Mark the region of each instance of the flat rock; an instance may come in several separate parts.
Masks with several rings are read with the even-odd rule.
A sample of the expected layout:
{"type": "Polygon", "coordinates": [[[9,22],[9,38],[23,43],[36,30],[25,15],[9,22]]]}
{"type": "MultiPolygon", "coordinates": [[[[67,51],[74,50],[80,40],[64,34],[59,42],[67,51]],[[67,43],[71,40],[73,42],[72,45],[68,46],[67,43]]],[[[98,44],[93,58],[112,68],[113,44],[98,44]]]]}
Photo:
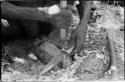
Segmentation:
{"type": "Polygon", "coordinates": [[[91,54],[90,56],[84,59],[76,70],[76,73],[75,73],[77,77],[81,80],[96,80],[102,77],[104,73],[107,69],[109,64],[109,58],[106,56],[102,57],[104,58],[99,58],[95,55],[93,55],[91,54]]]}

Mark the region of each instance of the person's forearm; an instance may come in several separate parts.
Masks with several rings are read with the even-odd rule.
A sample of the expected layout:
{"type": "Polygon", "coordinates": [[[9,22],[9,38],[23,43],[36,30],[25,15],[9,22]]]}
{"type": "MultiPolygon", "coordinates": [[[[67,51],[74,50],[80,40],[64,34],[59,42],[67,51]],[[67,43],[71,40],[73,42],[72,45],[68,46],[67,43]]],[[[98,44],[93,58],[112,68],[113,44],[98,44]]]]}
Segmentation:
{"type": "Polygon", "coordinates": [[[45,20],[49,18],[47,14],[48,13],[43,12],[45,11],[41,11],[39,12],[37,8],[23,7],[16,6],[8,2],[2,2],[1,5],[1,9],[2,15],[12,18],[17,19],[33,20],[45,21],[47,21],[45,20]]]}

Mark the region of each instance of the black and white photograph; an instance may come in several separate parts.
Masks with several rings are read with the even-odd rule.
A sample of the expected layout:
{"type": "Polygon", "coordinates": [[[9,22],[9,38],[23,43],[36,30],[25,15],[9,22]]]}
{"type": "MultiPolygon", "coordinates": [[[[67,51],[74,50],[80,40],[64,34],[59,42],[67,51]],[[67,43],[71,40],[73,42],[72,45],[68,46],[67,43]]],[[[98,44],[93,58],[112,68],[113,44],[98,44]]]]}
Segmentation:
{"type": "Polygon", "coordinates": [[[72,82],[95,81],[113,81],[111,82],[120,81],[125,81],[125,63],[124,56],[125,58],[124,51],[124,19],[124,0],[65,0],[0,0],[1,6],[1,44],[2,42],[1,49],[1,82],[44,82],[48,81],[67,82],[71,81],[72,82]]]}

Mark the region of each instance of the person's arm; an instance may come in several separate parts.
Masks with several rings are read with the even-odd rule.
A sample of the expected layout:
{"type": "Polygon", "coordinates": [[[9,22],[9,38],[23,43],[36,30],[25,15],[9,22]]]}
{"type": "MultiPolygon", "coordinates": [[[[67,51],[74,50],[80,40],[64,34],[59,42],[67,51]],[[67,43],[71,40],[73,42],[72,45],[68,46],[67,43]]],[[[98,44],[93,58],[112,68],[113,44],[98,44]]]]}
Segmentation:
{"type": "Polygon", "coordinates": [[[44,12],[46,11],[39,11],[38,8],[23,7],[16,6],[8,2],[1,2],[1,14],[6,17],[17,19],[33,20],[46,21],[49,17],[50,16],[46,13],[44,12]]]}

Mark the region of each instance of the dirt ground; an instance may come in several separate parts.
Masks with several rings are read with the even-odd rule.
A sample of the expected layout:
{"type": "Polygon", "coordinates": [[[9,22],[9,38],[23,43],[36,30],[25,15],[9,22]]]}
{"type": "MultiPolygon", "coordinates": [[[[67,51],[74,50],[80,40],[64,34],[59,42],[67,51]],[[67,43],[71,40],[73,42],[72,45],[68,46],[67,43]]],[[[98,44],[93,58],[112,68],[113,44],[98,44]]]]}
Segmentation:
{"type": "MultiPolygon", "coordinates": [[[[44,65],[41,67],[41,63],[38,61],[36,62],[32,60],[29,58],[27,59],[27,63],[24,64],[20,63],[15,63],[12,65],[6,61],[2,57],[1,76],[2,76],[1,80],[4,81],[76,81],[95,80],[125,80],[124,69],[124,62],[125,64],[124,57],[124,32],[118,30],[122,27],[124,27],[124,8],[123,8],[119,6],[107,5],[97,4],[98,8],[93,14],[93,18],[90,19],[91,22],[88,25],[88,30],[86,38],[85,46],[84,50],[81,50],[81,54],[76,54],[75,57],[75,61],[69,65],[69,66],[64,69],[56,67],[56,66],[44,75],[38,75],[40,71],[40,70],[36,68],[44,68],[44,65]],[[112,53],[110,52],[111,48],[109,44],[110,44],[110,40],[106,38],[109,36],[112,37],[111,42],[112,43],[113,41],[114,45],[113,59],[115,55],[115,60],[112,60],[112,53]],[[110,63],[113,61],[115,61],[115,63],[110,63]],[[96,21],[92,21],[96,19],[96,21]]],[[[71,28],[75,28],[77,25],[79,21],[79,17],[76,15],[74,15],[73,18],[73,23],[71,26],[71,28]]],[[[12,45],[5,49],[7,46],[3,46],[2,50],[2,54],[5,55],[7,51],[13,51],[7,49],[12,49],[12,46],[14,45],[12,45]]],[[[15,53],[18,54],[29,54],[27,53],[19,50],[20,53],[15,53]]],[[[18,46],[14,46],[13,50],[18,50],[18,46]]],[[[28,42],[24,42],[26,43],[22,45],[28,45],[28,42]]]]}

